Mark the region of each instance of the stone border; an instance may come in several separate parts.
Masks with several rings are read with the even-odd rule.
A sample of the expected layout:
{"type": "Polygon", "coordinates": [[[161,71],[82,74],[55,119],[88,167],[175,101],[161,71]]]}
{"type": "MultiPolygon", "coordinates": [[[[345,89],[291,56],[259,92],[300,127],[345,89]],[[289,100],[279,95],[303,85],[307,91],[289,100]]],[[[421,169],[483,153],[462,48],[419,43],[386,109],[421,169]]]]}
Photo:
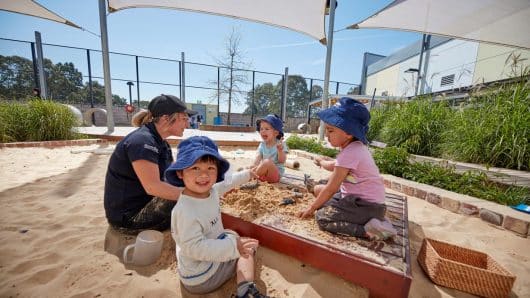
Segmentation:
{"type": "Polygon", "coordinates": [[[85,146],[95,144],[107,144],[108,142],[107,140],[99,139],[79,139],[77,140],[67,140],[49,141],[27,142],[0,143],[0,148],[15,148],[38,147],[43,147],[50,148],[70,146],[85,146]]]}
{"type": "MultiPolygon", "coordinates": [[[[408,180],[391,175],[383,174],[383,178],[385,187],[397,191],[406,195],[415,197],[426,201],[436,206],[450,211],[455,213],[473,217],[477,217],[489,223],[495,227],[501,227],[516,234],[521,237],[530,238],[530,215],[514,210],[510,207],[481,199],[445,190],[440,188],[408,180]]],[[[320,155],[298,150],[289,150],[295,155],[313,160],[320,155]]]]}

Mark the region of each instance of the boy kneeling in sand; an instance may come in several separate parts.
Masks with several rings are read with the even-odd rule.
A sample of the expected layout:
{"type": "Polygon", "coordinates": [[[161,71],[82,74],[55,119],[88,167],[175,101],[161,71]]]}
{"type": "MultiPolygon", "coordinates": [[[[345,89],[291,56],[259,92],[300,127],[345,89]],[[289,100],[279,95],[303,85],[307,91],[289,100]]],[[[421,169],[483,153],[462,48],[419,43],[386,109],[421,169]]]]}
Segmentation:
{"type": "Polygon", "coordinates": [[[194,136],[182,141],[178,147],[177,160],[165,172],[166,180],[170,183],[184,188],[180,197],[172,211],[171,220],[171,231],[176,244],[178,271],[182,285],[190,292],[196,294],[204,294],[218,289],[237,272],[237,297],[267,297],[259,293],[254,282],[254,255],[258,246],[258,240],[250,238],[240,237],[233,231],[224,229],[221,221],[220,198],[224,193],[258,176],[250,170],[244,170],[224,179],[230,164],[219,153],[216,144],[206,136],[194,136]]]}

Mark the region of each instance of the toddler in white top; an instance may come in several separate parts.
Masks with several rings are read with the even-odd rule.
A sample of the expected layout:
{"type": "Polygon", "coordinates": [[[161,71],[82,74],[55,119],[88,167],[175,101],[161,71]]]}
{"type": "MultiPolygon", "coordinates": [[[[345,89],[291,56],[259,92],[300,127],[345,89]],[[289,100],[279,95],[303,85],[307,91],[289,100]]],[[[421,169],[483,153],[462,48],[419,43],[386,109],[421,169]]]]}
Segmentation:
{"type": "Polygon", "coordinates": [[[176,244],[176,250],[179,276],[182,284],[188,291],[194,294],[204,294],[218,289],[237,272],[237,280],[238,284],[237,297],[266,297],[259,293],[254,283],[254,254],[258,246],[258,240],[250,238],[240,237],[233,231],[224,229],[221,219],[220,204],[220,197],[226,192],[248,181],[257,175],[250,170],[241,171],[229,177],[224,176],[230,165],[219,153],[216,144],[206,136],[194,136],[184,140],[179,144],[176,162],[169,167],[165,173],[166,180],[173,185],[184,187],[181,195],[172,211],[171,222],[171,231],[176,244]]]}

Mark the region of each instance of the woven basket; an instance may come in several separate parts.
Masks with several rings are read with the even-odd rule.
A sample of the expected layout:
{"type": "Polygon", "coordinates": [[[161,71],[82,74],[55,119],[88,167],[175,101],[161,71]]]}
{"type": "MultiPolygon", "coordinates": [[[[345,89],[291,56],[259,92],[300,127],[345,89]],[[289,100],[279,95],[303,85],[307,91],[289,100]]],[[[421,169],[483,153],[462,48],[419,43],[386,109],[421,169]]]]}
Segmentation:
{"type": "Polygon", "coordinates": [[[505,269],[488,255],[480,252],[431,239],[425,238],[417,258],[420,265],[434,283],[443,286],[456,289],[477,295],[487,297],[507,297],[511,291],[513,284],[515,280],[515,276],[505,269]]]}

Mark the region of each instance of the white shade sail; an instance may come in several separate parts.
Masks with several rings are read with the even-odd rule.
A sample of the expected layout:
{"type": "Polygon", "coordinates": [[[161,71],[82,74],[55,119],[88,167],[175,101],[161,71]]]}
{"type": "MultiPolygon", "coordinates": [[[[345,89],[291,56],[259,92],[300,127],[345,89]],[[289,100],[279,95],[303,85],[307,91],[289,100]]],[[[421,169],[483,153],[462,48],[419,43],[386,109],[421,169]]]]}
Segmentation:
{"type": "Polygon", "coordinates": [[[359,23],[351,25],[348,29],[374,28],[381,29],[393,29],[418,32],[496,44],[515,47],[530,49],[530,0],[524,0],[401,0],[397,0],[372,16],[359,23]]]}
{"type": "Polygon", "coordinates": [[[196,12],[206,13],[240,19],[272,25],[296,31],[307,35],[324,43],[325,43],[325,14],[326,0],[199,0],[108,0],[109,11],[111,12],[128,8],[165,8],[196,12]]]}
{"type": "Polygon", "coordinates": [[[33,1],[29,0],[0,0],[0,10],[4,10],[7,11],[36,17],[46,19],[57,22],[61,23],[81,29],[81,27],[58,15],[37,3],[33,1]]]}

